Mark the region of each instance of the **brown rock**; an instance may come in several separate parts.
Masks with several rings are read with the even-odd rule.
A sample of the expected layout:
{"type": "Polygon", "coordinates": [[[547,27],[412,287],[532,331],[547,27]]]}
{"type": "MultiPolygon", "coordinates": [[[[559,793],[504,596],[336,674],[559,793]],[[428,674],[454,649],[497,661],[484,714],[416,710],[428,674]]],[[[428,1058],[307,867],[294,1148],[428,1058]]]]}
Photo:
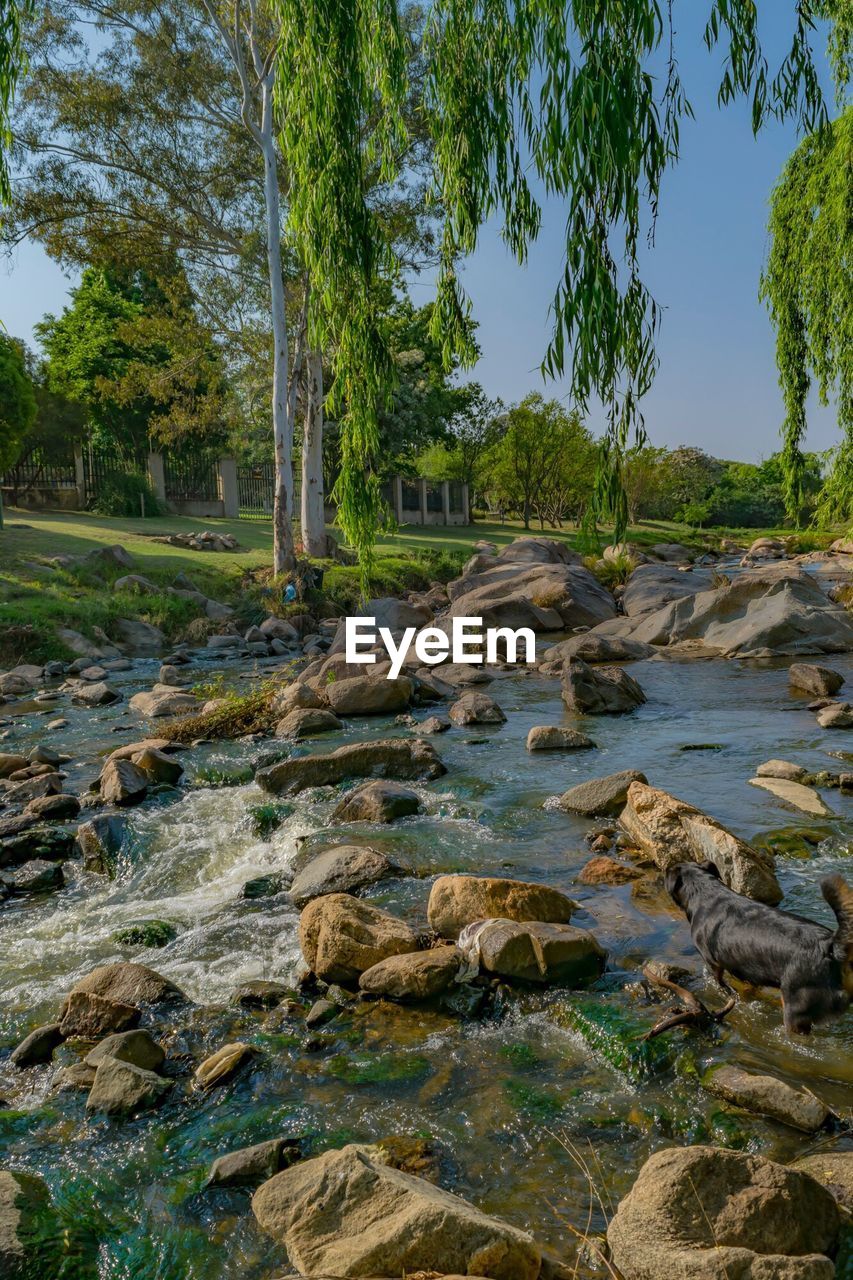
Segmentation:
{"type": "Polygon", "coordinates": [[[332,710],[341,716],[394,714],[406,708],[411,702],[414,691],[413,682],[404,676],[392,679],[358,676],[330,682],[324,689],[325,697],[332,710]]]}
{"type": "Polygon", "coordinates": [[[536,726],[531,728],[527,736],[526,747],[528,751],[557,750],[579,750],[594,749],[596,745],[588,736],[576,730],[559,726],[536,726]]]}
{"type": "Polygon", "coordinates": [[[831,697],[835,695],[844,683],[844,677],[839,673],[822,665],[802,663],[793,663],[788,671],[789,685],[793,688],[809,694],[813,697],[831,697]]]}
{"type": "Polygon", "coordinates": [[[369,994],[403,1002],[428,1000],[446,990],[453,982],[459,970],[461,956],[455,947],[441,946],[428,950],[392,956],[376,964],[360,975],[359,988],[369,994]]]}
{"type": "Polygon", "coordinates": [[[449,708],[448,715],[452,723],[462,727],[471,725],[504,723],[507,717],[498,704],[489,696],[479,690],[468,690],[449,708]]]}
{"type": "Polygon", "coordinates": [[[136,1027],[142,1014],[138,1007],[124,1002],[107,998],[91,992],[75,991],[67,998],[63,1007],[59,1030],[63,1039],[72,1037],[93,1040],[109,1033],[123,1031],[136,1027]]]}
{"type": "Polygon", "coordinates": [[[355,983],[363,972],[390,956],[417,951],[418,942],[413,930],[403,921],[373,906],[344,894],[333,894],[314,899],[304,910],[300,918],[300,943],[304,957],[310,969],[326,982],[355,983]]]}
{"type": "Polygon", "coordinates": [[[101,795],[106,803],[127,806],[138,803],[145,799],[149,783],[149,776],[130,760],[108,760],[100,776],[100,785],[101,795]]]}
{"type": "Polygon", "coordinates": [[[342,723],[334,713],[324,708],[294,707],[276,725],[275,736],[279,738],[289,738],[298,739],[313,734],[337,730],[343,727],[342,723]]]}
{"type": "Polygon", "coordinates": [[[251,1047],[241,1042],[233,1042],[225,1045],[203,1061],[195,1071],[194,1078],[200,1088],[207,1089],[215,1087],[225,1082],[253,1055],[254,1051],[251,1047]]]}
{"type": "Polygon", "coordinates": [[[642,874],[638,869],[607,856],[599,856],[592,859],[583,867],[578,876],[579,882],[589,886],[602,884],[616,886],[641,878],[642,874]]]}
{"type": "Polygon", "coordinates": [[[477,921],[492,918],[563,923],[569,921],[576,905],[565,894],[548,886],[510,879],[461,875],[444,875],[434,882],[428,903],[428,917],[431,927],[442,936],[455,939],[464,926],[477,921]]]}
{"type": "Polygon", "coordinates": [[[360,822],[390,823],[398,818],[418,813],[422,807],[417,793],[397,782],[377,780],[362,784],[343,798],[332,814],[332,821],[341,823],[360,822]]]}
{"type": "Polygon", "coordinates": [[[310,787],[334,785],[349,778],[368,777],[394,778],[399,780],[434,779],[447,772],[432,744],[423,739],[386,739],[345,745],[328,754],[318,754],[287,760],[258,771],[255,780],[262,789],[273,794],[292,795],[310,787]]]}

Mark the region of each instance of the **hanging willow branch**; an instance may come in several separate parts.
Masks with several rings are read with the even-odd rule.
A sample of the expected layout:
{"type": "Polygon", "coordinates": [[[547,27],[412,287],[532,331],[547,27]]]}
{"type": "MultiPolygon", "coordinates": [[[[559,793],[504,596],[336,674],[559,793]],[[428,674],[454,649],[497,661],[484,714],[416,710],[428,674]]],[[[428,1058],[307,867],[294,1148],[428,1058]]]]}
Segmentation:
{"type": "Polygon", "coordinates": [[[11,143],[10,116],[17,82],[24,65],[22,30],[25,19],[32,12],[34,0],[0,0],[0,208],[11,203],[11,190],[8,163],[8,154],[11,143]]]}
{"type": "Polygon", "coordinates": [[[832,126],[802,143],[787,165],[772,198],[769,226],[771,248],[760,288],[776,331],[776,356],[785,409],[783,458],[786,506],[790,517],[798,522],[803,502],[804,460],[802,450],[807,424],[805,403],[813,380],[824,405],[835,395],[841,437],[818,511],[818,519],[828,522],[853,516],[853,110],[851,106],[832,126]]]}

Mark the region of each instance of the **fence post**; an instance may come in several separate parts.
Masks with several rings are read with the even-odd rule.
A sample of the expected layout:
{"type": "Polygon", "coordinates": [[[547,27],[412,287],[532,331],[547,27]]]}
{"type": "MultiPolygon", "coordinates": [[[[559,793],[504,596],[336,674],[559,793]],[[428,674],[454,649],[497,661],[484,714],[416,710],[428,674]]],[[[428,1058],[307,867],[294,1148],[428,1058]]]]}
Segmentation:
{"type": "Polygon", "coordinates": [[[428,522],[428,506],[427,487],[428,483],[425,478],[420,478],[419,483],[420,511],[420,523],[425,526],[428,522]]]}
{"type": "Polygon", "coordinates": [[[461,491],[461,498],[463,518],[462,524],[468,525],[471,523],[469,499],[469,487],[467,482],[462,482],[461,491]]]}
{"type": "Polygon", "coordinates": [[[149,452],[147,462],[147,467],[149,482],[156,498],[160,502],[165,504],[166,498],[165,473],[163,455],[158,452],[149,452]]]}
{"type": "Polygon", "coordinates": [[[75,481],[78,497],[77,505],[79,510],[85,510],[86,506],[86,487],[84,457],[82,447],[78,445],[74,447],[74,459],[75,481]]]}
{"type": "Polygon", "coordinates": [[[395,521],[399,524],[403,524],[402,477],[398,475],[393,477],[392,483],[393,489],[392,493],[393,499],[392,504],[395,521]]]}
{"type": "Polygon", "coordinates": [[[224,518],[235,519],[239,518],[240,504],[236,458],[231,457],[218,459],[218,481],[219,495],[223,505],[224,518]]]}
{"type": "Polygon", "coordinates": [[[446,480],[441,482],[442,490],[442,502],[443,522],[446,527],[450,525],[450,482],[446,480]]]}

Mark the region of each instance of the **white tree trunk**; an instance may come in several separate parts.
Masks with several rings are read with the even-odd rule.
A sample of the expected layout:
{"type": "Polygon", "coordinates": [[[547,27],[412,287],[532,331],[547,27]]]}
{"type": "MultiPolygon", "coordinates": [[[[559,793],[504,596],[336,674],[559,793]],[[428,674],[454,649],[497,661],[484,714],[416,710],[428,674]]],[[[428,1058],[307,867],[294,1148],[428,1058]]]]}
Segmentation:
{"type": "Polygon", "coordinates": [[[306,556],[325,557],[327,549],[324,510],[323,449],[324,404],[322,358],[318,351],[309,351],[307,359],[307,390],[302,452],[301,521],[303,547],[306,556]]]}

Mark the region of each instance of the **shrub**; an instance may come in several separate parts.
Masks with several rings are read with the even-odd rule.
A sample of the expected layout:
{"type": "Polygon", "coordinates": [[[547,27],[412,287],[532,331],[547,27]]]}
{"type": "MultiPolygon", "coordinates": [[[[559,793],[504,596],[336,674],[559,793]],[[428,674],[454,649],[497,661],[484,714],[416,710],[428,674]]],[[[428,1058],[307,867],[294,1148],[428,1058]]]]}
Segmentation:
{"type": "Polygon", "coordinates": [[[165,513],[146,476],[139,472],[109,474],[101,483],[92,508],[97,514],[111,516],[138,517],[142,515],[146,517],[160,516],[165,513]]]}

